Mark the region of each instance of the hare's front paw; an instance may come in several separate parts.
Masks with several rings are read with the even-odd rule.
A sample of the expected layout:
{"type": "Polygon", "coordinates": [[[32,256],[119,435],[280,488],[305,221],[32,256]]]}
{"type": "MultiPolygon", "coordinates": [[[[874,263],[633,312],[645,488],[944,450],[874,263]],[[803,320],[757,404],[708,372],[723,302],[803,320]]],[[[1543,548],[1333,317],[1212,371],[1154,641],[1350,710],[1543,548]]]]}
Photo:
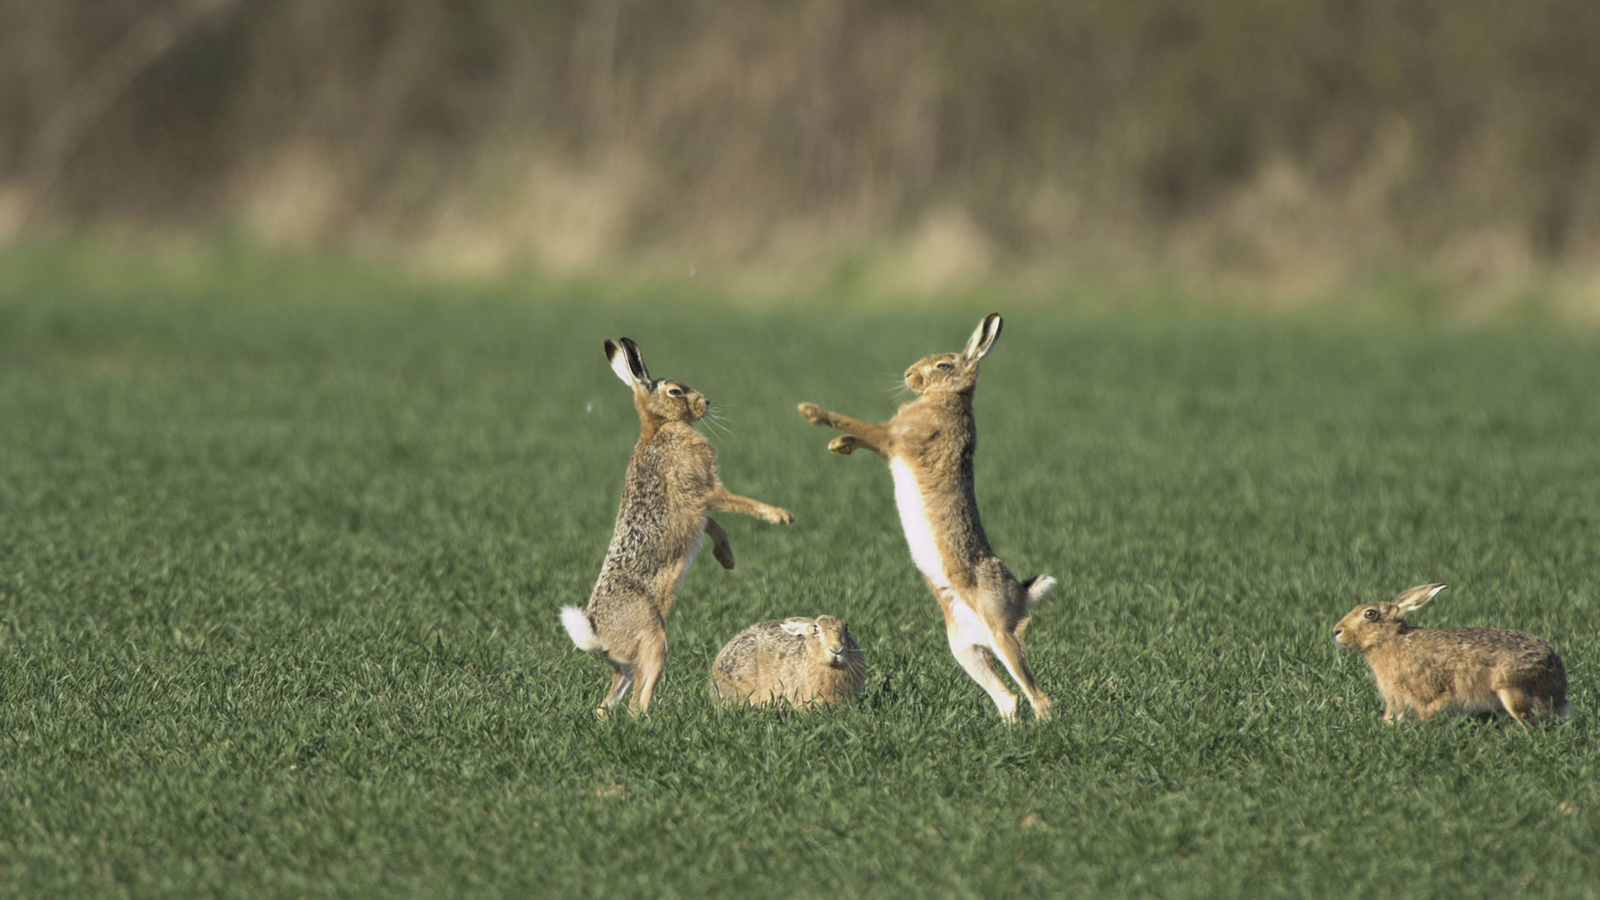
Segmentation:
{"type": "Polygon", "coordinates": [[[762,512],[762,516],[763,520],[771,524],[781,524],[785,525],[792,524],[794,517],[790,512],[784,509],[775,507],[770,507],[762,512]]]}
{"type": "Polygon", "coordinates": [[[802,416],[807,419],[810,423],[817,425],[822,425],[826,424],[828,417],[826,411],[815,404],[807,402],[799,404],[798,408],[802,416]]]}
{"type": "Polygon", "coordinates": [[[857,449],[860,444],[859,440],[853,436],[849,435],[842,435],[830,441],[828,448],[831,453],[839,455],[849,455],[857,449]]]}

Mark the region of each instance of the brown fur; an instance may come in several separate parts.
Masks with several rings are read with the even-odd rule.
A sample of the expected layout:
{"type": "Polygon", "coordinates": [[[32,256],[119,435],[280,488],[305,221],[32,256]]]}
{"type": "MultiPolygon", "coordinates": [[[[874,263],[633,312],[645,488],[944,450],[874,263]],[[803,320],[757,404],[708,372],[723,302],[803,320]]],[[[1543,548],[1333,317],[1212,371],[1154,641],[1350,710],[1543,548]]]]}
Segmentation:
{"type": "Polygon", "coordinates": [[[886,423],[868,423],[805,403],[798,408],[807,421],[846,432],[828,445],[833,453],[844,455],[863,448],[889,461],[896,478],[896,495],[911,552],[944,614],[950,648],[967,673],[990,694],[1005,719],[1013,719],[1017,700],[991,668],[990,657],[997,657],[1020,686],[1038,718],[1049,718],[1051,700],[1038,686],[1029,666],[1021,637],[1034,604],[1054,580],[1041,576],[1021,584],[991,549],[978,512],[973,474],[976,431],[973,408],[979,361],[997,341],[1002,322],[997,313],[981,321],[963,352],[927,355],[905,371],[905,384],[919,395],[886,423]],[[920,547],[924,520],[934,547],[920,547]],[[907,513],[918,505],[920,516],[907,513]]]}
{"type": "Polygon", "coordinates": [[[814,619],[802,617],[754,624],[733,638],[721,650],[713,663],[712,692],[713,699],[755,705],[765,705],[785,701],[794,706],[829,704],[858,694],[865,682],[864,653],[849,634],[847,624],[833,616],[823,615],[814,619]]]}
{"type": "Polygon", "coordinates": [[[1393,721],[1411,713],[1424,720],[1439,712],[1474,714],[1508,713],[1525,726],[1551,714],[1566,714],[1566,675],[1561,659],[1547,641],[1520,631],[1482,628],[1429,629],[1413,626],[1402,617],[1447,587],[1442,582],[1410,587],[1391,602],[1359,605],[1340,621],[1335,631],[1336,642],[1357,649],[1370,665],[1385,703],[1384,720],[1393,721]]]}
{"type": "Polygon", "coordinates": [[[589,633],[583,635],[583,619],[564,609],[562,617],[579,648],[599,649],[614,670],[610,689],[597,714],[607,715],[638,682],[629,710],[640,714],[647,710],[667,656],[665,623],[677,588],[698,550],[703,534],[711,536],[714,555],[725,568],[733,568],[733,555],[724,530],[708,517],[708,511],[739,512],[776,524],[790,524],[794,518],[788,511],[728,492],[720,482],[714,449],[692,426],[708,410],[707,398],[680,382],[650,379],[636,346],[625,337],[620,346],[608,340],[604,347],[616,373],[632,387],[640,421],[640,437],[630,458],[613,536],[600,574],[585,612],[589,633]]]}

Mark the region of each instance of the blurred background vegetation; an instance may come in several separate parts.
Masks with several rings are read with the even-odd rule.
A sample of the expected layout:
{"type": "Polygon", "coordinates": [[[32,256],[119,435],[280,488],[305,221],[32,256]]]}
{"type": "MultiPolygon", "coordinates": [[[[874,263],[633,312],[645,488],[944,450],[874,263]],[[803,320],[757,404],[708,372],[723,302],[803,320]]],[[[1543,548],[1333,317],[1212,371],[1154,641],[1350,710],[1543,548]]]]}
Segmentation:
{"type": "Polygon", "coordinates": [[[694,272],[735,285],[925,293],[997,285],[1046,295],[1066,282],[1119,288],[1169,282],[1189,298],[1228,297],[1242,304],[1335,307],[1376,284],[1467,314],[1538,304],[1564,319],[1600,320],[1600,7],[1590,0],[1463,3],[1458,0],[1152,0],[1097,2],[898,0],[644,3],[637,0],[54,0],[0,2],[0,237],[9,247],[85,234],[182,241],[223,234],[254,247],[375,255],[467,273],[694,272]]]}

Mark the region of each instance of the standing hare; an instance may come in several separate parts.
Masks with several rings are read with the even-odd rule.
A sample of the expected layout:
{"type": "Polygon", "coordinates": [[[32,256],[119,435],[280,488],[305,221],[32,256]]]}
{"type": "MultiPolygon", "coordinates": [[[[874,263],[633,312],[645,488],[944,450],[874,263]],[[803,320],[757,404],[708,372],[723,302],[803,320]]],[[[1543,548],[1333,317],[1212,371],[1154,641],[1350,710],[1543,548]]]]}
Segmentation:
{"type": "Polygon", "coordinates": [[[856,695],[865,683],[864,655],[843,621],[827,614],[815,618],[797,617],[752,625],[731,639],[718,654],[713,664],[712,693],[715,699],[762,706],[784,700],[797,707],[835,702],[856,695]]]}
{"type": "Polygon", "coordinates": [[[1548,714],[1565,715],[1570,708],[1566,698],[1566,676],[1562,662],[1552,646],[1541,638],[1518,631],[1482,628],[1432,629],[1411,626],[1402,616],[1423,605],[1446,586],[1443,582],[1415,586],[1397,595],[1392,602],[1359,605],[1340,621],[1334,633],[1336,642],[1358,650],[1370,665],[1385,703],[1384,720],[1394,721],[1413,711],[1422,720],[1442,711],[1476,715],[1506,712],[1524,726],[1548,714]]]}
{"type": "Polygon", "coordinates": [[[1024,692],[1038,719],[1049,719],[1051,700],[1037,685],[1028,663],[1021,637],[1034,607],[1055,580],[1043,574],[1020,583],[991,549],[979,516],[974,487],[973,462],[976,438],[973,404],[979,361],[990,351],[1002,329],[1002,318],[992,313],[984,318],[961,352],[930,355],[913,364],[904,374],[905,384],[919,396],[884,424],[867,423],[805,403],[798,408],[807,421],[846,432],[828,445],[831,452],[843,455],[864,448],[888,461],[901,522],[914,561],[944,613],[949,647],[964,670],[987,692],[1006,720],[1015,719],[1017,699],[991,667],[990,655],[997,657],[1024,692]]]}
{"type": "Polygon", "coordinates": [[[749,514],[774,524],[790,524],[794,518],[788,511],[728,492],[720,482],[713,447],[691,425],[705,415],[709,403],[703,395],[678,381],[651,379],[635,343],[624,337],[619,344],[605,340],[605,352],[616,375],[633,390],[642,430],[629,462],[613,536],[586,611],[570,605],[561,609],[561,622],[579,649],[602,654],[614,671],[611,688],[597,714],[605,717],[638,682],[629,710],[646,713],[667,657],[665,622],[677,588],[698,551],[704,534],[711,536],[715,558],[728,570],[735,564],[725,532],[706,513],[713,510],[749,514]]]}

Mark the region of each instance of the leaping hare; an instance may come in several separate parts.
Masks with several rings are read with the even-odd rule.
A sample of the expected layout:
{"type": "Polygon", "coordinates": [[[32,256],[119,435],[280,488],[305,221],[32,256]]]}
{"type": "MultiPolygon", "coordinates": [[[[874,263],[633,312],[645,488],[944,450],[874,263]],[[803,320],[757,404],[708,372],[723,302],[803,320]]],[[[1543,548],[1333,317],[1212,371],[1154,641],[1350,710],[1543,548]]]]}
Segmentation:
{"type": "Polygon", "coordinates": [[[713,664],[712,693],[714,699],[760,706],[785,701],[796,707],[833,703],[854,696],[865,684],[865,656],[850,635],[846,623],[834,616],[824,615],[814,618],[798,617],[755,624],[736,635],[720,650],[713,664]]]}
{"type": "Polygon", "coordinates": [[[1474,715],[1507,712],[1524,727],[1548,714],[1565,715],[1568,711],[1564,665],[1552,646],[1541,638],[1519,631],[1482,628],[1436,629],[1419,628],[1406,622],[1403,615],[1423,605],[1447,586],[1442,582],[1411,587],[1386,603],[1361,604],[1338,622],[1334,635],[1337,643],[1357,649],[1369,663],[1385,703],[1384,720],[1392,722],[1411,712],[1424,719],[1442,711],[1474,715]]]}
{"type": "Polygon", "coordinates": [[[1017,699],[991,667],[990,654],[998,658],[1024,692],[1038,719],[1049,719],[1051,700],[1035,683],[1021,638],[1035,604],[1055,581],[1043,574],[1020,583],[991,549],[980,519],[974,490],[973,463],[976,438],[973,404],[979,361],[991,350],[1004,324],[999,314],[990,314],[984,318],[961,352],[929,355],[915,363],[903,374],[906,385],[920,396],[902,407],[888,423],[874,424],[834,413],[807,402],[798,407],[807,421],[846,432],[828,445],[831,452],[843,455],[864,448],[888,461],[895,488],[896,503],[912,557],[944,613],[949,647],[964,670],[987,692],[1005,719],[1015,719],[1017,699]]]}
{"type": "Polygon", "coordinates": [[[711,536],[714,555],[726,569],[735,565],[726,534],[706,512],[725,511],[755,516],[775,525],[794,521],[789,511],[728,492],[720,482],[713,447],[691,425],[707,413],[708,401],[703,395],[678,381],[651,379],[636,344],[625,336],[618,344],[606,339],[604,348],[612,369],[632,390],[642,429],[630,459],[612,539],[586,611],[572,605],[561,608],[562,623],[578,649],[602,654],[614,671],[611,687],[597,714],[605,717],[638,682],[638,689],[630,701],[631,712],[646,713],[666,660],[667,646],[664,622],[679,586],[706,535],[711,536]]]}

